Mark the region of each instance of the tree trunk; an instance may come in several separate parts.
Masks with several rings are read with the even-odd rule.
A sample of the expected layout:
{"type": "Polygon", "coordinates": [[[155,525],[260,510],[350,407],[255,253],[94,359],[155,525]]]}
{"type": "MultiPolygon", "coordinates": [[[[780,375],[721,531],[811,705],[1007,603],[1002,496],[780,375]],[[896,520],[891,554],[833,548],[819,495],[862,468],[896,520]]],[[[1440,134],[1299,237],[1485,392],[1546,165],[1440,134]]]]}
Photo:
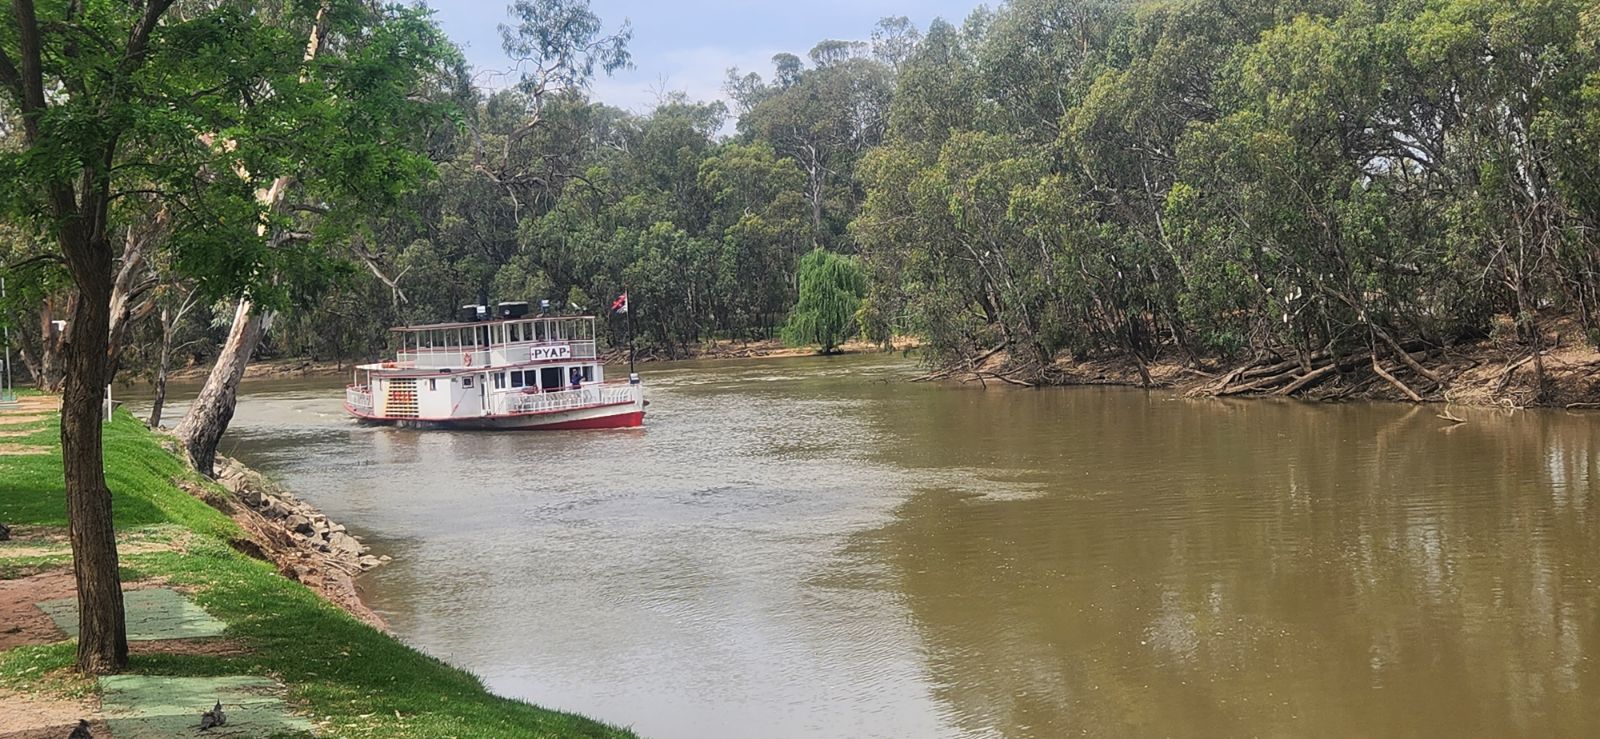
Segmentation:
{"type": "MultiPolygon", "coordinates": [[[[70,329],[58,331],[55,325],[56,314],[55,310],[59,296],[46,298],[40,310],[40,337],[37,373],[33,376],[36,387],[48,393],[61,393],[66,379],[63,363],[63,352],[66,341],[70,339],[70,329]]],[[[67,314],[72,314],[78,301],[74,298],[67,298],[67,314]]]]}
{"type": "Polygon", "coordinates": [[[162,418],[167,387],[167,378],[174,332],[173,323],[170,319],[168,311],[163,310],[162,321],[162,342],[155,379],[154,397],[148,423],[150,429],[159,428],[162,418]]]}
{"type": "MultiPolygon", "coordinates": [[[[235,411],[238,384],[242,380],[250,359],[266,331],[269,319],[247,297],[239,301],[228,338],[202,390],[175,431],[192,466],[205,475],[212,476],[216,449],[235,411]]],[[[321,0],[303,59],[309,63],[318,55],[327,32],[331,0],[321,0]]],[[[274,179],[269,187],[257,192],[257,199],[268,211],[277,209],[290,182],[288,174],[274,179]]],[[[264,225],[260,233],[266,235],[264,225]]]]}
{"type": "Polygon", "coordinates": [[[249,361],[265,333],[266,317],[247,299],[242,299],[238,305],[228,338],[200,393],[194,401],[184,418],[174,430],[192,466],[205,475],[212,476],[216,449],[235,411],[238,386],[243,377],[249,361]]]}
{"type": "Polygon", "coordinates": [[[83,262],[72,271],[80,293],[73,312],[70,339],[64,346],[65,381],[61,420],[61,434],[69,526],[79,610],[77,669],[91,675],[115,672],[126,666],[128,650],[110,490],[106,486],[102,444],[102,399],[109,368],[106,351],[109,331],[111,281],[109,245],[91,245],[74,255],[83,262]]]}

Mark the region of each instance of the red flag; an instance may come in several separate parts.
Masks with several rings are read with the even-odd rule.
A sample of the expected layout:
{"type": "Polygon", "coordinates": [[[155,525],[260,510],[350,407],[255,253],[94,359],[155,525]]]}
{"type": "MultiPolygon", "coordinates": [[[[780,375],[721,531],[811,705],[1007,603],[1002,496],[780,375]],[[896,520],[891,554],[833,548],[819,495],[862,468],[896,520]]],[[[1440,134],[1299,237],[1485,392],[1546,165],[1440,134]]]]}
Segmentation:
{"type": "Polygon", "coordinates": [[[627,313],[629,308],[627,293],[624,293],[614,301],[611,308],[615,313],[627,313]]]}

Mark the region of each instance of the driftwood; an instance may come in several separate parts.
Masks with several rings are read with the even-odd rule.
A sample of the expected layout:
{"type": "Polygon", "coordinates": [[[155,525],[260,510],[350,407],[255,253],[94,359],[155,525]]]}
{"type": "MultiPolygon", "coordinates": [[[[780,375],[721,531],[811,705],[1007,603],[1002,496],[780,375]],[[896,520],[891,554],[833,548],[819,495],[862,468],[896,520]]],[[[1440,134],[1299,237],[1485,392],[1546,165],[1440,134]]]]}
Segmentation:
{"type": "Polygon", "coordinates": [[[1521,359],[1507,365],[1496,384],[1493,395],[1499,395],[1505,391],[1513,377],[1516,371],[1534,359],[1537,354],[1536,352],[1529,354],[1521,359]]]}
{"type": "Polygon", "coordinates": [[[972,371],[976,373],[977,368],[981,367],[988,360],[1005,348],[1006,344],[1001,344],[977,356],[967,359],[965,367],[957,366],[948,367],[912,379],[911,382],[927,382],[948,379],[964,371],[972,371]]]}
{"type": "Polygon", "coordinates": [[[986,376],[1009,384],[1023,387],[1034,388],[1038,387],[1037,384],[1015,379],[1003,374],[991,373],[974,373],[981,377],[986,376]]]}
{"type": "Polygon", "coordinates": [[[1316,384],[1335,373],[1338,369],[1339,364],[1331,362],[1325,366],[1307,373],[1286,386],[1277,390],[1274,394],[1280,396],[1287,396],[1316,384]]]}
{"type": "MultiPolygon", "coordinates": [[[[1248,363],[1234,368],[1218,379],[1191,392],[1191,396],[1223,397],[1250,394],[1268,394],[1285,397],[1303,393],[1345,372],[1367,368],[1372,372],[1368,378],[1329,397],[1339,398],[1346,397],[1380,379],[1395,387],[1414,402],[1423,402],[1424,396],[1392,372],[1382,367],[1375,353],[1335,357],[1331,351],[1324,349],[1303,358],[1287,358],[1281,352],[1258,356],[1248,363]]],[[[1419,366],[1430,355],[1421,341],[1392,344],[1404,367],[1419,366]]],[[[1430,383],[1424,390],[1442,385],[1438,372],[1431,370],[1417,375],[1430,383]]]]}
{"type": "Polygon", "coordinates": [[[1374,373],[1405,394],[1414,402],[1419,403],[1423,402],[1423,398],[1410,387],[1390,373],[1383,369],[1376,357],[1373,355],[1371,365],[1374,373]]]}

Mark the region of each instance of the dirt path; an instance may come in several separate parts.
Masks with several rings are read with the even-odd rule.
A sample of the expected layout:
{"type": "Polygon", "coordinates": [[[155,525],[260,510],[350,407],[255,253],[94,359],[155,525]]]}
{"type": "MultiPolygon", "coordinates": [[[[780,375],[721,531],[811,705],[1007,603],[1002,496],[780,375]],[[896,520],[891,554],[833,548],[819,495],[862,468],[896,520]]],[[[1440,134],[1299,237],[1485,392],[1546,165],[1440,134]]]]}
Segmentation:
{"type": "Polygon", "coordinates": [[[24,693],[0,689],[0,706],[4,706],[4,725],[0,727],[0,739],[62,739],[70,734],[81,719],[89,720],[92,734],[97,737],[110,737],[110,731],[100,714],[96,699],[78,700],[48,695],[24,693]]]}
{"type": "Polygon", "coordinates": [[[47,644],[63,640],[67,637],[35,603],[73,597],[76,591],[71,570],[64,568],[12,580],[0,580],[0,652],[17,646],[47,644]]]}

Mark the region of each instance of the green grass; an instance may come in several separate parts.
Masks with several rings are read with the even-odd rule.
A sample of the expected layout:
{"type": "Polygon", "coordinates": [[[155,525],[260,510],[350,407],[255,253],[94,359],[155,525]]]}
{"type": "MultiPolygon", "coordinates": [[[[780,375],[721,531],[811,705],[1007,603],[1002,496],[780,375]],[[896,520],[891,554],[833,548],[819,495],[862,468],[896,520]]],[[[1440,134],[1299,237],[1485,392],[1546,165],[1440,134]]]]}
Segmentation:
{"type": "MultiPolygon", "coordinates": [[[[103,442],[107,482],[113,494],[114,521],[120,529],[164,523],[174,523],[202,534],[227,538],[242,534],[229,518],[176,488],[172,482],[177,478],[203,485],[199,477],[162,446],[162,440],[127,413],[119,410],[110,424],[105,425],[103,442]]],[[[10,444],[48,447],[51,451],[42,455],[0,456],[0,478],[8,482],[0,492],[0,522],[60,527],[67,524],[62,465],[57,428],[58,417],[53,414],[49,420],[8,429],[33,431],[27,436],[3,439],[10,444]]]]}
{"type": "MultiPolygon", "coordinates": [[[[227,657],[159,655],[133,656],[128,672],[177,676],[256,675],[276,678],[288,685],[290,704],[319,723],[320,735],[348,737],[627,737],[633,734],[582,717],[490,695],[476,677],[416,651],[347,615],[303,586],[281,577],[271,566],[236,553],[225,541],[241,534],[232,521],[173,485],[171,479],[194,477],[151,433],[124,412],[107,428],[106,461],[119,529],[177,524],[193,532],[183,550],[126,554],[121,558],[125,578],[160,576],[192,592],[197,603],[228,625],[227,636],[248,648],[245,654],[227,657]]],[[[0,479],[22,482],[0,486],[0,520],[28,525],[61,525],[66,523],[59,454],[4,458],[0,479]]],[[[17,648],[0,654],[0,686],[67,692],[86,690],[84,682],[63,675],[74,659],[71,644],[17,648]]],[[[60,565],[58,556],[6,559],[0,550],[0,574],[60,565]]],[[[172,534],[174,528],[141,528],[151,538],[172,534]]]]}

